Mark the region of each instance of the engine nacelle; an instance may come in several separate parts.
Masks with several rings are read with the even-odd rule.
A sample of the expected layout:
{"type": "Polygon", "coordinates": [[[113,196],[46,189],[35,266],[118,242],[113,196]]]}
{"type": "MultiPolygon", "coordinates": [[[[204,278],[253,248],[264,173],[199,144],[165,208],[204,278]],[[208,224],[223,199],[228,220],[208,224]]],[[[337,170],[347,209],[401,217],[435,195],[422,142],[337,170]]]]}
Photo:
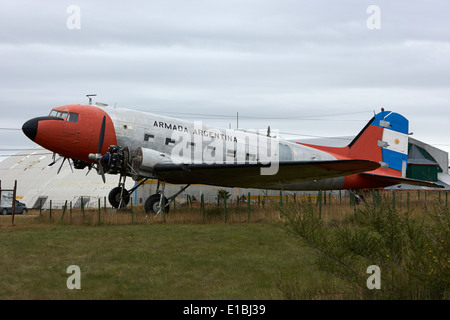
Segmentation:
{"type": "Polygon", "coordinates": [[[133,180],[139,180],[144,177],[148,178],[153,176],[153,168],[155,164],[166,162],[170,162],[170,156],[158,151],[151,149],[146,148],[138,147],[135,152],[131,159],[133,172],[132,176],[133,180]]]}

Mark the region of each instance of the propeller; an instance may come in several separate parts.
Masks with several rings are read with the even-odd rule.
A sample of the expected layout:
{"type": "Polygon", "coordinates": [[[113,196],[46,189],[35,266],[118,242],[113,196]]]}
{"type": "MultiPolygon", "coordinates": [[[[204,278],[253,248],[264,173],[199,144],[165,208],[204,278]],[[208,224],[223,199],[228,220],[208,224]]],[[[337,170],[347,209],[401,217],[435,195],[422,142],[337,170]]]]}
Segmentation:
{"type": "Polygon", "coordinates": [[[106,120],[106,116],[104,116],[102,122],[99,138],[99,142],[98,147],[96,155],[92,153],[88,155],[89,159],[93,160],[97,163],[97,167],[102,177],[103,182],[105,183],[105,177],[103,168],[101,162],[102,158],[101,151],[103,145],[105,132],[106,120]]]}
{"type": "Polygon", "coordinates": [[[53,153],[52,160],[52,162],[47,166],[51,166],[55,164],[56,162],[55,158],[56,154],[57,153],[53,153]]]}
{"type": "MultiPolygon", "coordinates": [[[[64,157],[64,158],[57,172],[57,174],[59,174],[66,159],[67,159],[69,158],[64,157]]],[[[70,166],[72,172],[73,172],[72,163],[71,165],[70,158],[68,161],[68,162],[70,166]]],[[[54,163],[50,164],[50,165],[54,165],[52,164],[54,163]]]]}

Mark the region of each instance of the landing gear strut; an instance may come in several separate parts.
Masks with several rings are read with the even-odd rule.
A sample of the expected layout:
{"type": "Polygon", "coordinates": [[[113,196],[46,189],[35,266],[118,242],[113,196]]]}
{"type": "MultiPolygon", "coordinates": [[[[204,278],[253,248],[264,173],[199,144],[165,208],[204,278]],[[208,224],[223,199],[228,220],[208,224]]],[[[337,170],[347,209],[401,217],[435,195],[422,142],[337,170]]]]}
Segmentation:
{"type": "Polygon", "coordinates": [[[365,202],[364,195],[362,192],[358,192],[358,190],[354,189],[350,189],[348,190],[352,195],[353,193],[355,204],[358,205],[365,202]]]}
{"type": "Polygon", "coordinates": [[[113,207],[118,209],[125,208],[127,204],[128,204],[130,199],[130,195],[140,186],[146,181],[148,180],[147,178],[143,180],[138,184],[134,187],[132,189],[128,190],[125,189],[125,184],[126,176],[122,175],[124,176],[120,176],[119,183],[118,187],[116,187],[111,190],[109,194],[108,199],[110,203],[113,207]]]}
{"type": "Polygon", "coordinates": [[[164,195],[165,185],[165,181],[162,181],[162,186],[160,190],[160,182],[158,179],[157,189],[156,193],[152,195],[146,200],[145,205],[145,213],[154,212],[155,214],[159,214],[163,212],[162,209],[163,207],[165,213],[169,213],[170,205],[176,197],[190,186],[190,183],[181,189],[175,194],[167,198],[164,195]]]}
{"type": "Polygon", "coordinates": [[[130,198],[128,193],[126,189],[122,187],[116,187],[111,190],[109,194],[108,199],[111,205],[115,208],[124,208],[129,202],[130,198]]]}
{"type": "Polygon", "coordinates": [[[151,212],[158,213],[161,211],[161,207],[164,206],[164,209],[165,213],[169,213],[170,205],[166,197],[163,197],[162,202],[161,199],[161,195],[159,194],[154,194],[147,198],[147,199],[145,203],[145,212],[147,213],[151,212]]]}

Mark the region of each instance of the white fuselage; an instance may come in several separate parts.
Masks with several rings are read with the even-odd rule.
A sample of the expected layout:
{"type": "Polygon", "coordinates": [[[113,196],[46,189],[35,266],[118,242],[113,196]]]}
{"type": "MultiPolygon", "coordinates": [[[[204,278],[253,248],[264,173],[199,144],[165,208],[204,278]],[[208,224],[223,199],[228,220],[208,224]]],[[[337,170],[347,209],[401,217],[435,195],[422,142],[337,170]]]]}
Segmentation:
{"type": "MultiPolygon", "coordinates": [[[[248,131],[216,128],[204,125],[201,121],[192,122],[129,109],[107,107],[103,110],[108,114],[113,122],[118,146],[128,146],[131,155],[139,148],[149,149],[155,151],[168,162],[181,163],[249,163],[279,161],[309,161],[336,160],[335,157],[326,152],[281,139],[277,136],[267,137],[266,132],[248,131]]],[[[340,188],[344,182],[344,178],[323,179],[323,180],[267,187],[277,189],[281,188],[286,190],[293,189],[327,189],[340,188]]],[[[271,130],[276,135],[277,130],[271,130]]]]}

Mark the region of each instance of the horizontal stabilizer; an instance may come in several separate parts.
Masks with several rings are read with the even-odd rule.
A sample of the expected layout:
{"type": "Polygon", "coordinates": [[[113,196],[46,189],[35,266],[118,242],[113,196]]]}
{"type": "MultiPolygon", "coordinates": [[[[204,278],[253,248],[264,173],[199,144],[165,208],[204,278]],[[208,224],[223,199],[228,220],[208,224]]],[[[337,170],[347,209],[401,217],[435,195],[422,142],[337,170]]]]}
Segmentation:
{"type": "Polygon", "coordinates": [[[163,163],[157,164],[153,167],[153,171],[158,178],[167,182],[177,184],[197,184],[216,185],[234,187],[259,188],[263,188],[270,185],[281,184],[285,184],[339,177],[374,170],[380,167],[379,163],[368,160],[331,160],[327,161],[283,161],[279,162],[278,172],[272,175],[261,175],[261,168],[268,168],[271,164],[254,163],[256,164],[183,164],[163,163]]]}
{"type": "Polygon", "coordinates": [[[380,183],[386,183],[386,187],[387,186],[404,183],[405,184],[421,186],[435,188],[446,188],[443,186],[433,182],[414,179],[408,178],[399,177],[391,176],[380,175],[368,173],[360,173],[363,175],[370,178],[372,180],[376,181],[380,183]]]}

